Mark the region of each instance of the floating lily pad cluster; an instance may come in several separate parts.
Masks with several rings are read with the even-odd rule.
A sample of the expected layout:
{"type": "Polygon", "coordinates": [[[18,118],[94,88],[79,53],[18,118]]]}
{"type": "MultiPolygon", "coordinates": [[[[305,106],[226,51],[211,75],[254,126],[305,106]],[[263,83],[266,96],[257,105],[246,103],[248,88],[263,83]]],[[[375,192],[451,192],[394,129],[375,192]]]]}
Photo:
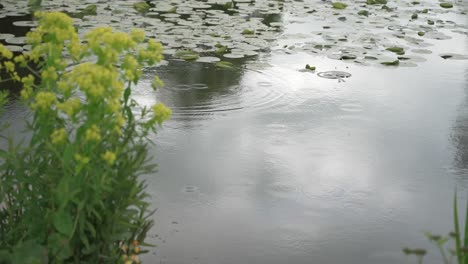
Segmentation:
{"type": "MultiPolygon", "coordinates": [[[[468,25],[447,20],[455,15],[466,15],[466,8],[460,7],[460,1],[365,0],[361,1],[342,0],[338,1],[306,0],[301,1],[289,0],[149,0],[114,1],[90,0],[42,0],[42,9],[63,11],[73,16],[80,35],[92,28],[102,26],[111,26],[119,30],[128,31],[134,27],[144,29],[149,37],[154,37],[163,43],[166,57],[170,59],[214,63],[221,61],[252,57],[271,51],[286,54],[302,52],[363,65],[413,66],[424,60],[424,55],[433,52],[432,46],[438,41],[450,39],[454,33],[468,37],[468,25]],[[303,31],[293,30],[298,24],[303,31]]],[[[31,12],[28,1],[3,0],[0,12],[0,20],[4,18],[25,16],[31,12]]],[[[0,42],[6,44],[11,50],[20,51],[30,49],[23,36],[15,36],[8,32],[0,32],[0,42]]],[[[32,28],[36,25],[34,21],[18,21],[13,22],[12,27],[32,28]]],[[[454,58],[464,58],[463,54],[455,54],[454,58]]]]}

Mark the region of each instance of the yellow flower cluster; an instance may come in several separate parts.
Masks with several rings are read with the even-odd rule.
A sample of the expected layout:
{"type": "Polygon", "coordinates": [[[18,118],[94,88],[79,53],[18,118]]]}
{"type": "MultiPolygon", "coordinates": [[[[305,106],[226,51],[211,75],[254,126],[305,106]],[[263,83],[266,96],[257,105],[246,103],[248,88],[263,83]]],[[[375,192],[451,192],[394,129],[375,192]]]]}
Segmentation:
{"type": "Polygon", "coordinates": [[[57,102],[57,99],[55,94],[51,92],[46,92],[42,91],[37,93],[35,100],[35,102],[31,104],[32,109],[34,110],[45,111],[49,111],[53,105],[57,102]]]}
{"type": "Polygon", "coordinates": [[[138,54],[139,59],[143,61],[147,61],[149,65],[152,65],[157,62],[161,61],[163,57],[162,52],[163,47],[162,47],[161,43],[157,42],[153,39],[149,39],[147,46],[147,48],[143,48],[139,49],[138,54]]]}
{"type": "Polygon", "coordinates": [[[77,162],[83,165],[87,164],[87,162],[88,164],[90,160],[89,157],[84,156],[79,154],[75,154],[74,157],[77,162]]]}
{"type": "Polygon", "coordinates": [[[73,118],[78,111],[79,111],[81,104],[81,103],[80,99],[75,97],[76,98],[71,98],[66,101],[62,103],[58,103],[56,108],[66,113],[69,117],[73,118]]]}
{"type": "Polygon", "coordinates": [[[48,67],[42,70],[41,75],[41,77],[44,82],[49,81],[53,81],[57,80],[58,76],[57,71],[55,67],[51,66],[52,67],[48,67]]]}
{"type": "Polygon", "coordinates": [[[0,57],[3,57],[7,59],[12,59],[13,55],[13,53],[4,46],[5,45],[0,44],[0,57]]]}
{"type": "Polygon", "coordinates": [[[167,108],[163,103],[158,103],[152,107],[153,113],[154,115],[153,120],[157,122],[160,125],[165,121],[169,119],[172,113],[171,109],[167,108]]]}
{"type": "Polygon", "coordinates": [[[110,165],[112,165],[114,162],[116,158],[116,157],[115,153],[114,153],[110,151],[106,151],[105,153],[101,155],[101,158],[105,161],[110,165]]]}
{"type": "Polygon", "coordinates": [[[100,141],[101,139],[100,129],[95,125],[93,125],[85,131],[85,140],[88,141],[100,141]]]}
{"type": "Polygon", "coordinates": [[[67,139],[67,133],[65,129],[63,128],[58,129],[54,130],[50,137],[51,137],[51,142],[54,144],[60,144],[64,143],[67,139]]]}

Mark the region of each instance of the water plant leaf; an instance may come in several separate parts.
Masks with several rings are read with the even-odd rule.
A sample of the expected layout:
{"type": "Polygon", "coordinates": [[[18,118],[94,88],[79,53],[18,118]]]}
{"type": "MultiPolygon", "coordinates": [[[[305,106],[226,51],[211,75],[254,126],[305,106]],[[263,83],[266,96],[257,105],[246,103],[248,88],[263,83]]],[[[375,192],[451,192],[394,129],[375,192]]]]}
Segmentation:
{"type": "Polygon", "coordinates": [[[150,5],[148,3],[144,2],[136,2],[138,3],[134,3],[133,6],[135,10],[141,13],[145,13],[149,11],[150,7],[150,5]]]}
{"type": "Polygon", "coordinates": [[[199,54],[196,52],[190,49],[184,49],[177,51],[174,55],[175,57],[186,60],[187,61],[191,61],[196,60],[199,58],[199,54]]]}
{"type": "Polygon", "coordinates": [[[399,60],[397,60],[393,61],[381,62],[382,65],[391,66],[398,66],[399,64],[399,60]]]}
{"type": "Polygon", "coordinates": [[[254,30],[244,29],[241,34],[246,35],[251,35],[255,34],[255,31],[254,30]]]}
{"type": "Polygon", "coordinates": [[[316,69],[316,67],[315,66],[311,66],[308,64],[306,64],[305,68],[306,70],[315,71],[316,69]]]}
{"type": "Polygon", "coordinates": [[[235,66],[231,63],[226,61],[220,61],[215,64],[215,66],[218,68],[231,69],[235,66]]]}
{"type": "Polygon", "coordinates": [[[395,46],[393,47],[386,48],[386,50],[390,51],[399,55],[403,55],[405,54],[405,50],[404,49],[400,47],[395,46]]]}
{"type": "Polygon", "coordinates": [[[453,4],[452,3],[444,2],[442,3],[440,3],[440,7],[445,8],[452,8],[453,6],[453,4]]]}
{"type": "Polygon", "coordinates": [[[367,0],[367,5],[374,5],[387,4],[387,0],[367,0]]]}
{"type": "Polygon", "coordinates": [[[338,9],[341,10],[346,8],[347,6],[347,4],[340,2],[334,2],[333,1],[332,6],[334,9],[338,9]]]}
{"type": "Polygon", "coordinates": [[[90,16],[91,15],[96,16],[97,14],[97,6],[94,4],[90,4],[92,5],[89,5],[82,10],[84,11],[81,11],[81,14],[84,16],[88,16],[86,15],[90,16]]]}
{"type": "Polygon", "coordinates": [[[366,10],[362,10],[357,13],[357,14],[361,16],[366,16],[366,18],[369,14],[369,11],[366,10]]]}

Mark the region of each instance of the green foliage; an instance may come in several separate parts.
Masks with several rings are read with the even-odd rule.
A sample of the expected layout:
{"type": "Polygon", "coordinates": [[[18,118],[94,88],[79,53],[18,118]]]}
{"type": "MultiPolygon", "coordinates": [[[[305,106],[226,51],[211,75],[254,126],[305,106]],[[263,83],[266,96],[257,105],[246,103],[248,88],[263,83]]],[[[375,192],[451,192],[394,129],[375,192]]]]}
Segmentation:
{"type": "Polygon", "coordinates": [[[440,6],[443,8],[452,8],[453,6],[453,4],[452,3],[444,2],[439,4],[441,5],[440,6]]]}
{"type": "Polygon", "coordinates": [[[306,64],[305,68],[306,70],[315,71],[316,69],[316,67],[315,66],[311,66],[308,64],[306,64]]]}
{"type": "Polygon", "coordinates": [[[136,2],[138,3],[134,3],[133,6],[135,10],[141,13],[145,13],[148,12],[151,7],[147,2],[136,2]]]}
{"type": "Polygon", "coordinates": [[[404,48],[399,47],[396,46],[392,47],[386,48],[386,50],[390,51],[399,55],[404,55],[405,53],[405,52],[404,48]]]}
{"type": "Polygon", "coordinates": [[[399,64],[399,60],[397,60],[393,61],[381,62],[382,65],[389,66],[398,66],[399,64]]]}
{"type": "MultiPolygon", "coordinates": [[[[31,51],[15,57],[4,46],[0,45],[0,69],[22,84],[21,98],[31,111],[31,117],[26,120],[29,136],[20,143],[5,137],[7,148],[0,151],[0,263],[124,263],[137,263],[146,234],[153,224],[144,184],[138,176],[154,171],[154,167],[148,154],[149,134],[156,132],[157,125],[168,119],[172,112],[160,102],[151,108],[141,107],[132,98],[132,85],[138,83],[144,65],[151,65],[162,60],[162,45],[151,39],[145,44],[144,31],[134,30],[129,34],[115,31],[108,27],[97,28],[85,34],[83,43],[77,34],[70,18],[62,13],[36,13],[39,24],[35,31],[28,33],[28,42],[33,46],[31,51]],[[28,68],[29,62],[37,63],[39,70],[24,77],[18,76],[14,66],[28,68]]],[[[162,86],[161,81],[155,76],[154,87],[162,86]]]]}
{"type": "Polygon", "coordinates": [[[377,5],[381,4],[383,5],[387,4],[387,0],[367,0],[367,5],[377,5]]]}
{"type": "Polygon", "coordinates": [[[340,2],[333,2],[332,5],[333,8],[336,9],[345,9],[347,6],[347,4],[340,2]]]}
{"type": "MultiPolygon", "coordinates": [[[[453,200],[453,216],[454,232],[450,232],[447,236],[436,235],[429,232],[425,234],[429,241],[437,247],[442,258],[444,264],[452,264],[454,259],[456,264],[468,264],[468,201],[467,204],[465,214],[465,220],[463,234],[459,221],[459,217],[457,199],[457,193],[455,192],[453,200]]],[[[403,248],[403,252],[407,255],[414,255],[418,257],[418,262],[422,264],[422,258],[426,253],[426,249],[415,249],[403,248]]]]}

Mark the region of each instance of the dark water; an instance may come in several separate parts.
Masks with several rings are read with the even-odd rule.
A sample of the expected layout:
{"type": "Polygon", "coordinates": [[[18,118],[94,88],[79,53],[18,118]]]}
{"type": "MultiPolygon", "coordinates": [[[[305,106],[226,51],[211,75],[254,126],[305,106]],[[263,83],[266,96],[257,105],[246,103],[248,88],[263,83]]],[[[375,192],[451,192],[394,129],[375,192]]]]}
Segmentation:
{"type": "MultiPolygon", "coordinates": [[[[159,166],[159,173],[147,177],[153,205],[159,211],[153,216],[156,223],[149,240],[158,246],[144,258],[147,263],[190,264],[279,263],[352,263],[374,263],[378,264],[417,263],[416,259],[406,260],[401,250],[404,246],[429,248],[429,257],[423,263],[441,263],[437,251],[424,237],[424,231],[445,234],[452,230],[451,204],[455,187],[459,189],[460,199],[464,199],[468,182],[468,60],[443,60],[438,54],[445,53],[468,54],[468,35],[444,30],[451,39],[428,41],[429,47],[411,47],[416,57],[420,49],[430,49],[415,65],[409,64],[398,67],[386,67],[379,64],[367,66],[333,59],[301,50],[284,52],[273,48],[297,44],[305,36],[297,35],[321,29],[326,23],[314,23],[294,13],[294,4],[282,16],[283,33],[272,46],[272,52],[246,60],[234,60],[236,68],[229,70],[217,69],[210,63],[190,63],[174,60],[150,71],[135,91],[137,101],[150,105],[161,100],[173,109],[173,117],[154,137],[157,146],[152,153],[159,166]],[[316,66],[318,71],[344,71],[352,75],[344,81],[320,78],[316,73],[301,71],[307,63],[316,66]],[[154,71],[165,81],[166,87],[154,93],[149,86],[154,71]]],[[[12,120],[22,113],[20,106],[13,104],[6,111],[12,120]]],[[[460,14],[448,18],[466,26],[466,18],[460,14]]]]}

